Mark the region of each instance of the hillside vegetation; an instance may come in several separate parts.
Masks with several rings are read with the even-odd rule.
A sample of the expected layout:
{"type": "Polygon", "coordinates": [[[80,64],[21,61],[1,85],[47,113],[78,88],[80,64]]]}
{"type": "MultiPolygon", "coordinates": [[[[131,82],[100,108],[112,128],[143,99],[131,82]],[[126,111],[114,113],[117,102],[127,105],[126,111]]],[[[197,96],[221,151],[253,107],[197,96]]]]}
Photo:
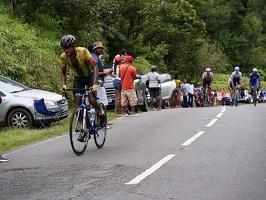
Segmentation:
{"type": "MultiPolygon", "coordinates": [[[[0,18],[1,22],[0,27],[0,43],[1,47],[0,52],[0,74],[11,78],[21,82],[31,87],[43,89],[60,93],[61,83],[61,71],[59,65],[59,57],[62,52],[59,42],[63,34],[61,29],[56,20],[46,15],[40,15],[38,19],[38,23],[25,23],[25,19],[16,17],[10,10],[7,4],[0,2],[0,18]]],[[[198,75],[203,73],[202,68],[196,69],[196,71],[188,71],[193,68],[184,68],[179,76],[181,80],[184,78],[193,79],[198,86],[201,75],[198,75]]],[[[223,74],[214,71],[215,75],[215,79],[214,88],[227,88],[227,80],[231,72],[226,70],[223,74]]],[[[133,64],[137,67],[139,73],[147,73],[151,64],[145,57],[144,55],[138,55],[133,64]]],[[[162,72],[169,72],[173,75],[176,71],[164,69],[159,65],[162,61],[159,52],[163,52],[164,45],[159,45],[158,48],[162,50],[154,50],[153,55],[147,53],[146,57],[154,56],[157,57],[158,62],[159,70],[162,72]]],[[[108,66],[108,59],[110,60],[108,52],[111,52],[110,48],[106,47],[106,53],[103,57],[106,62],[106,66],[108,66]]],[[[248,85],[247,74],[245,74],[244,83],[248,85]]],[[[69,85],[71,85],[71,80],[72,74],[69,74],[69,85]]],[[[265,77],[264,71],[260,70],[261,75],[265,77]]],[[[220,58],[219,55],[216,56],[220,58]]],[[[263,84],[265,86],[264,81],[263,84]]]]}

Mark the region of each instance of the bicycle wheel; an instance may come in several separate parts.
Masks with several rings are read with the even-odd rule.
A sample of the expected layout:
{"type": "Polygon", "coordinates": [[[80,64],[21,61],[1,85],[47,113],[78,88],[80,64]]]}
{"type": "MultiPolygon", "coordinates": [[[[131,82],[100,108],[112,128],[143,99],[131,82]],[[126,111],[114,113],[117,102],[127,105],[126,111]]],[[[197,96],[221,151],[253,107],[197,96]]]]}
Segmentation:
{"type": "Polygon", "coordinates": [[[238,106],[239,96],[239,91],[237,90],[235,94],[235,106],[238,106]]]}
{"type": "MultiPolygon", "coordinates": [[[[83,154],[85,151],[87,147],[88,141],[86,137],[85,138],[85,142],[82,142],[78,141],[80,134],[87,134],[82,127],[82,121],[80,124],[79,119],[82,117],[80,117],[83,113],[83,108],[80,106],[79,106],[75,108],[72,114],[70,121],[69,133],[71,146],[75,154],[79,156],[83,154]]],[[[88,127],[86,123],[84,127],[88,127]]]]}
{"type": "MultiPolygon", "coordinates": [[[[101,149],[104,145],[106,139],[107,129],[107,117],[106,110],[104,110],[105,118],[105,125],[102,127],[99,126],[100,122],[99,124],[99,119],[95,120],[98,122],[96,126],[97,126],[96,129],[96,133],[94,134],[94,138],[95,144],[97,147],[97,148],[101,149]]],[[[104,106],[101,102],[101,106],[104,107],[104,106]]],[[[100,115],[97,115],[97,119],[98,117],[100,115]]]]}
{"type": "Polygon", "coordinates": [[[253,100],[254,106],[256,106],[257,98],[256,89],[254,87],[253,91],[254,89],[253,94],[253,100]]]}

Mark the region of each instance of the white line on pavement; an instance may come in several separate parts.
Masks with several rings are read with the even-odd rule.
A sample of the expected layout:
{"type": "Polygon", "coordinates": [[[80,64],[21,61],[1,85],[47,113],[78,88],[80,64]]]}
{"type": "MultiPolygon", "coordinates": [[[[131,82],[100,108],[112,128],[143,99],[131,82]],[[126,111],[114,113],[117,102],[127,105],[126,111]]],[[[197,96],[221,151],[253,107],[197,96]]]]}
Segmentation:
{"type": "Polygon", "coordinates": [[[219,119],[212,119],[212,121],[206,125],[206,127],[210,127],[219,119]]]}
{"type": "Polygon", "coordinates": [[[131,182],[126,183],[126,185],[128,185],[137,184],[148,176],[150,175],[158,169],[164,164],[174,157],[176,155],[174,154],[169,154],[151,167],[135,178],[130,181],[131,182]]]}
{"type": "Polygon", "coordinates": [[[206,132],[204,131],[199,131],[199,132],[189,139],[182,144],[182,146],[188,146],[190,144],[200,136],[204,133],[206,132]]]}
{"type": "Polygon", "coordinates": [[[224,114],[222,112],[220,113],[216,116],[218,118],[222,116],[224,114]]]}

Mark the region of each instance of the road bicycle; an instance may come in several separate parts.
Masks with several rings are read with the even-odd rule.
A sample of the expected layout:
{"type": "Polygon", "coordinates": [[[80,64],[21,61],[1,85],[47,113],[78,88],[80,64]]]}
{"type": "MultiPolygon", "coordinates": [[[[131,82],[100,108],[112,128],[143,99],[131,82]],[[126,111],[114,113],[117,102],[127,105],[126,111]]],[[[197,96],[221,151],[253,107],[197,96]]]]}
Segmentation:
{"type": "Polygon", "coordinates": [[[208,85],[205,89],[205,92],[203,94],[203,99],[204,107],[210,107],[210,97],[209,93],[210,95],[209,91],[210,87],[208,85]]]}
{"type": "Polygon", "coordinates": [[[256,106],[257,102],[257,95],[258,87],[256,86],[252,86],[251,89],[251,93],[253,100],[254,106],[256,106]]]}
{"type": "Polygon", "coordinates": [[[71,146],[75,154],[79,156],[83,154],[87,148],[88,142],[94,136],[94,141],[97,148],[101,149],[104,145],[106,139],[107,131],[107,118],[106,111],[103,104],[101,102],[100,104],[104,111],[105,121],[104,126],[100,126],[100,117],[99,113],[96,108],[93,107],[89,102],[88,97],[88,93],[92,92],[92,88],[86,88],[82,89],[78,88],[69,88],[65,91],[84,91],[82,95],[82,102],[80,105],[76,106],[71,116],[70,120],[69,133],[71,146]]]}
{"type": "Polygon", "coordinates": [[[231,102],[231,106],[236,105],[234,106],[238,106],[239,96],[240,95],[238,86],[236,86],[233,90],[232,98],[231,102]]]}

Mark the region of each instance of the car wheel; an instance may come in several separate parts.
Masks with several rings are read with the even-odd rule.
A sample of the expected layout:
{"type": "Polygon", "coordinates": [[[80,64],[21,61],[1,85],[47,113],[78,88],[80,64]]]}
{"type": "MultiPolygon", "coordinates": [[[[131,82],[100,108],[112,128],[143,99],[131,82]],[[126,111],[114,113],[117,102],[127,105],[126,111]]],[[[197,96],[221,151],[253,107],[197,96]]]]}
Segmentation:
{"type": "Polygon", "coordinates": [[[33,124],[33,118],[29,111],[23,108],[15,108],[15,109],[11,111],[8,115],[7,122],[9,123],[7,124],[9,127],[18,128],[32,128],[33,124]]]}

